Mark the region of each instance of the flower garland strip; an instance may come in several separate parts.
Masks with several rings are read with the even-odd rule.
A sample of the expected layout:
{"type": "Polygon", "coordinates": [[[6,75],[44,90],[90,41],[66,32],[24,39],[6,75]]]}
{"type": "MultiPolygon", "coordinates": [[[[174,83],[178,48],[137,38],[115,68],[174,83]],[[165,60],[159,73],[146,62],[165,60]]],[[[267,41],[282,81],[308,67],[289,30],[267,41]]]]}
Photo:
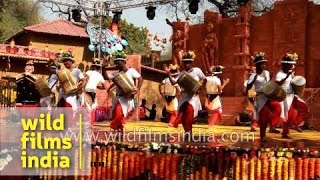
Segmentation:
{"type": "MultiPolygon", "coordinates": [[[[182,177],[192,179],[208,179],[219,176],[220,178],[227,176],[232,172],[232,176],[236,178],[240,177],[264,179],[266,178],[277,179],[281,176],[290,178],[301,177],[317,177],[316,174],[317,167],[316,160],[319,156],[319,152],[315,151],[283,148],[265,148],[257,150],[245,150],[238,148],[224,148],[218,147],[212,148],[208,148],[204,146],[182,146],[178,144],[166,144],[150,143],[142,145],[119,143],[105,144],[101,143],[94,148],[106,149],[108,156],[101,159],[107,159],[107,171],[104,177],[111,178],[119,176],[124,178],[144,177],[149,176],[155,178],[165,178],[176,179],[182,177]],[[300,162],[300,159],[305,159],[310,158],[316,159],[313,164],[305,160],[300,162]],[[172,164],[170,168],[166,168],[168,164],[172,164]],[[215,165],[209,164],[213,162],[215,165]],[[222,162],[220,159],[224,159],[222,162]],[[118,169],[115,168],[117,165],[118,169]]],[[[98,172],[95,176],[99,176],[98,172]]]]}
{"type": "Polygon", "coordinates": [[[91,167],[92,173],[91,179],[149,179],[170,179],[174,180],[181,179],[212,179],[216,178],[239,179],[280,179],[311,179],[320,178],[320,159],[317,152],[311,151],[280,148],[276,149],[266,148],[257,150],[228,149],[219,147],[213,148],[206,148],[202,146],[197,147],[193,146],[182,146],[170,144],[160,144],[152,143],[143,145],[119,144],[114,143],[112,144],[94,145],[92,151],[90,162],[104,162],[102,167],[91,167]]]}
{"type": "Polygon", "coordinates": [[[276,158],[283,157],[290,158],[294,157],[313,158],[320,158],[320,151],[318,150],[303,149],[274,147],[274,148],[249,149],[242,149],[238,147],[212,147],[187,145],[175,144],[156,143],[152,142],[153,143],[140,144],[120,143],[116,142],[107,144],[103,142],[98,142],[91,147],[111,147],[117,150],[144,152],[149,151],[149,152],[181,154],[193,154],[202,155],[216,153],[218,154],[229,153],[233,155],[239,155],[237,156],[247,155],[251,157],[269,157],[267,158],[276,157],[276,158]]]}

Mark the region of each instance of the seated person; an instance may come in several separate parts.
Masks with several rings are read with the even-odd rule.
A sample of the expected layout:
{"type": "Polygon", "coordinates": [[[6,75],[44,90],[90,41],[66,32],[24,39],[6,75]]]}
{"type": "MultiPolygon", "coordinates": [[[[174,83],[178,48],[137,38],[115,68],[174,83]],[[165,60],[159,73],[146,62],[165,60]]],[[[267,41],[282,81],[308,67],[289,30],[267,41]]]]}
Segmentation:
{"type": "Polygon", "coordinates": [[[153,104],[151,109],[147,109],[149,112],[149,119],[151,120],[155,120],[156,116],[156,104],[153,104]]]}
{"type": "Polygon", "coordinates": [[[153,104],[151,109],[150,109],[146,107],[146,110],[150,111],[149,112],[149,116],[145,116],[145,117],[139,119],[146,120],[155,120],[156,116],[156,104],[153,104]]]}

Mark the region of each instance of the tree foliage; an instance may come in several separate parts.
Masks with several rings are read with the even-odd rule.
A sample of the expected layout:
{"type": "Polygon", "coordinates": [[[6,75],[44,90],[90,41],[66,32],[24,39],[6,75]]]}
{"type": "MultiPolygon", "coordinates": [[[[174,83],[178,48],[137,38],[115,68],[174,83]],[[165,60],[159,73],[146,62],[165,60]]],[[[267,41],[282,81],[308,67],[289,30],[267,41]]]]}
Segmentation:
{"type": "Polygon", "coordinates": [[[128,52],[133,53],[140,53],[145,54],[149,52],[150,52],[150,43],[148,39],[147,38],[147,32],[148,32],[147,28],[138,27],[131,23],[126,22],[128,21],[123,20],[120,22],[121,26],[120,31],[122,35],[129,43],[128,52]]]}
{"type": "MultiPolygon", "coordinates": [[[[193,15],[190,13],[188,8],[189,4],[187,1],[175,0],[164,7],[165,12],[170,14],[173,15],[172,18],[179,19],[187,19],[192,23],[199,23],[203,22],[203,15],[204,11],[208,9],[209,10],[221,13],[223,17],[233,17],[237,16],[237,12],[239,5],[238,0],[200,0],[199,5],[199,9],[197,13],[193,15]]],[[[254,14],[257,15],[262,15],[262,14],[271,10],[276,0],[251,0],[252,2],[252,9],[254,14]]],[[[320,0],[310,0],[317,4],[320,4],[320,0]]]]}
{"type": "Polygon", "coordinates": [[[40,15],[38,6],[35,5],[33,1],[27,0],[0,0],[0,42],[4,41],[9,37],[20,31],[23,27],[41,22],[42,20],[41,16],[40,15]]]}
{"type": "MultiPolygon", "coordinates": [[[[237,15],[237,10],[239,6],[238,4],[238,0],[200,0],[199,4],[199,8],[198,12],[194,15],[190,14],[188,7],[189,3],[186,1],[175,0],[168,5],[166,7],[167,12],[171,12],[171,14],[173,14],[176,19],[183,19],[185,18],[190,19],[191,23],[196,23],[203,22],[203,15],[204,11],[208,9],[212,11],[215,11],[221,13],[223,17],[233,17],[237,15]]],[[[252,8],[255,14],[259,15],[272,9],[273,3],[274,5],[275,0],[252,0],[252,8]]]]}

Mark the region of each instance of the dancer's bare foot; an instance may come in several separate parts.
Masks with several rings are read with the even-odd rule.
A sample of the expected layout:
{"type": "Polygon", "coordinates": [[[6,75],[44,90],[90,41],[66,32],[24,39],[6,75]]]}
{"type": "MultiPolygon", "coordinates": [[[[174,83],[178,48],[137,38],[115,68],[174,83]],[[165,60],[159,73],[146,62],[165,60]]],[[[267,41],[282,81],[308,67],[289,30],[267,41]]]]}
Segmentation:
{"type": "Polygon", "coordinates": [[[256,132],[258,130],[254,129],[256,128],[252,126],[250,130],[250,132],[256,132]]]}
{"type": "Polygon", "coordinates": [[[302,129],[298,126],[293,126],[293,129],[299,132],[302,132],[302,129]]]}
{"type": "Polygon", "coordinates": [[[287,135],[282,135],[282,138],[285,139],[290,139],[292,138],[287,135]]]}

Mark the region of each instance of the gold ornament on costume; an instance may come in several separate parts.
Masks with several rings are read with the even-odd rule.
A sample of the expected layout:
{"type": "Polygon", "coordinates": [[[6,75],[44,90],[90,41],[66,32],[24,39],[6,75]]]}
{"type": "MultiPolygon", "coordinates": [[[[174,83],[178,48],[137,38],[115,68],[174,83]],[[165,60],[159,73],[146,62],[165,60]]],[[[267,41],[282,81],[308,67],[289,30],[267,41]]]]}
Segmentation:
{"type": "Polygon", "coordinates": [[[183,55],[183,59],[194,59],[196,56],[194,52],[194,51],[189,50],[186,54],[183,55]]]}
{"type": "Polygon", "coordinates": [[[251,56],[251,59],[254,60],[254,59],[259,57],[263,59],[264,59],[265,53],[263,52],[258,52],[254,55],[256,56],[251,56]]]}
{"type": "Polygon", "coordinates": [[[296,53],[286,53],[286,57],[290,58],[292,61],[297,61],[298,59],[298,54],[296,53]]]}
{"type": "Polygon", "coordinates": [[[176,63],[175,65],[171,64],[169,66],[170,70],[178,70],[179,68],[179,67],[176,63]]]}

